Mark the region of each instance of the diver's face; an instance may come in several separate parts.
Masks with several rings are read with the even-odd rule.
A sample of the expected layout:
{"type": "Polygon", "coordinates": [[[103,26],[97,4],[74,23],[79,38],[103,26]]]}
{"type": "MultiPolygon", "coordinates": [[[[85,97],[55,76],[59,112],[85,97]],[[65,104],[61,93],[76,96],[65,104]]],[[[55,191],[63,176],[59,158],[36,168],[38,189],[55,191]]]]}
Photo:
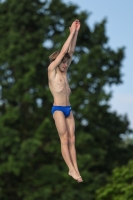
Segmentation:
{"type": "Polygon", "coordinates": [[[62,72],[65,72],[67,70],[68,66],[68,60],[65,60],[61,62],[59,66],[59,70],[62,72]]]}

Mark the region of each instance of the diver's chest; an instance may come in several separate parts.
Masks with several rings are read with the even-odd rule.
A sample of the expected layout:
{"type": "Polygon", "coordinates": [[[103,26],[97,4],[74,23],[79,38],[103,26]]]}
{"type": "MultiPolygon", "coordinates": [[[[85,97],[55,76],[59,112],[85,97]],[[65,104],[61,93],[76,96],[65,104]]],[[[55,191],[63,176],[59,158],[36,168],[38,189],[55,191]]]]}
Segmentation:
{"type": "Polygon", "coordinates": [[[68,86],[69,85],[67,77],[59,76],[56,78],[56,81],[57,85],[68,86]]]}

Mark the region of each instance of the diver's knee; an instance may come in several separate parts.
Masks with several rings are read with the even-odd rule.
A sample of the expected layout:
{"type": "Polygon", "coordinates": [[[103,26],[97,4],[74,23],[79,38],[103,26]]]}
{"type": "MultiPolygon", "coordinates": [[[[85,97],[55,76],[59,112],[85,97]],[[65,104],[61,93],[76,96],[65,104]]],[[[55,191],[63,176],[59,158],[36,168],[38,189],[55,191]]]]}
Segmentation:
{"type": "Polygon", "coordinates": [[[64,133],[61,137],[60,135],[61,144],[68,144],[69,142],[68,134],[66,133],[64,133]]]}
{"type": "Polygon", "coordinates": [[[75,144],[75,135],[71,135],[73,136],[69,136],[69,144],[71,145],[75,144]]]}

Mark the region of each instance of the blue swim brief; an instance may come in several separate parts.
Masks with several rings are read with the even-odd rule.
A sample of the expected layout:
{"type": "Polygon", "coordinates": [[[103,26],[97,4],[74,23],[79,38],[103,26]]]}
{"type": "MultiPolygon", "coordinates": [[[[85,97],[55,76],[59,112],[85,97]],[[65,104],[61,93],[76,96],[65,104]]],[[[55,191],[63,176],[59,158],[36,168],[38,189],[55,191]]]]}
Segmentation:
{"type": "Polygon", "coordinates": [[[52,110],[52,114],[54,114],[55,111],[62,111],[66,118],[70,115],[71,110],[71,106],[53,106],[51,112],[52,110]]]}

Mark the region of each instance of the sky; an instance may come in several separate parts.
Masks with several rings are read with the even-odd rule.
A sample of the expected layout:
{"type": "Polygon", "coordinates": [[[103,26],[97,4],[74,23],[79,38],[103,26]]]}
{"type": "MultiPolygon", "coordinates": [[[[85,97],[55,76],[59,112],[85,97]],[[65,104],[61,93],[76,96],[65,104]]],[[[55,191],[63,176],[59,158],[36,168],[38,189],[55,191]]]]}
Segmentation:
{"type": "MultiPolygon", "coordinates": [[[[109,39],[108,45],[114,50],[116,50],[121,47],[125,47],[125,57],[122,63],[122,71],[123,76],[122,81],[123,79],[123,84],[118,85],[114,85],[111,89],[113,95],[110,101],[111,109],[112,111],[116,111],[117,113],[121,115],[126,114],[130,123],[130,128],[132,128],[133,130],[133,66],[132,61],[133,55],[133,28],[132,24],[133,14],[133,1],[129,0],[93,0],[62,0],[67,4],[71,3],[79,6],[79,10],[82,11],[86,11],[91,14],[88,18],[87,22],[88,26],[93,28],[94,24],[97,23],[101,22],[102,20],[106,18],[107,19],[106,28],[106,34],[109,39]]],[[[82,29],[82,25],[81,23],[81,27],[82,29]]]]}

